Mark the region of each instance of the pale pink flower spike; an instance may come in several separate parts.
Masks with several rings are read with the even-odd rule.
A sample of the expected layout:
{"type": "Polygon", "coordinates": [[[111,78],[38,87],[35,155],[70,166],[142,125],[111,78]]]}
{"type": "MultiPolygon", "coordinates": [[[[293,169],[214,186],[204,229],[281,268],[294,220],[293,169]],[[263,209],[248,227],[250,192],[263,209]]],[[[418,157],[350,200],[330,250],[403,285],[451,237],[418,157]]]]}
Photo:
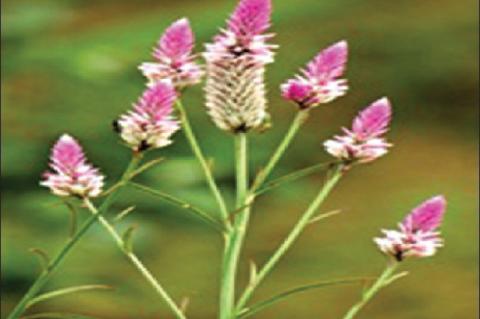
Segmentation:
{"type": "Polygon", "coordinates": [[[96,197],[101,193],[104,183],[104,176],[86,160],[83,150],[79,143],[69,135],[63,134],[53,147],[49,165],[52,171],[45,172],[43,176],[44,180],[41,181],[40,185],[48,187],[54,195],[63,196],[96,197]]]}
{"type": "Polygon", "coordinates": [[[437,230],[441,225],[446,209],[446,199],[442,196],[435,196],[413,209],[411,213],[399,225],[399,230],[381,230],[386,236],[381,238],[375,238],[374,241],[382,252],[393,257],[398,261],[400,261],[407,257],[428,257],[434,255],[439,247],[443,247],[443,241],[440,234],[437,230]]]}
{"type": "Polygon", "coordinates": [[[270,27],[271,0],[241,0],[227,23],[227,29],[221,30],[220,34],[214,37],[213,43],[206,44],[206,51],[203,55],[207,64],[207,80],[205,88],[207,110],[214,123],[221,129],[233,132],[244,132],[254,129],[262,129],[268,118],[264,79],[265,65],[273,62],[274,55],[273,50],[277,46],[266,43],[273,35],[271,34],[262,34],[270,27]]]}
{"type": "Polygon", "coordinates": [[[338,78],[344,74],[348,57],[348,46],[346,41],[340,41],[321,51],[312,61],[308,63],[306,69],[301,70],[301,74],[281,85],[282,96],[287,100],[293,101],[302,109],[312,108],[321,104],[329,103],[338,97],[345,95],[348,89],[347,80],[338,78]]]}
{"type": "Polygon", "coordinates": [[[188,19],[182,18],[171,25],[162,36],[153,52],[153,57],[158,61],[142,63],[139,68],[147,79],[149,80],[148,85],[153,86],[160,81],[171,81],[176,88],[179,89],[199,83],[203,74],[203,72],[198,64],[194,61],[195,57],[192,53],[195,39],[189,23],[188,19]]]}
{"type": "Polygon", "coordinates": [[[355,162],[364,163],[372,161],[384,155],[388,152],[388,148],[393,146],[382,137],[388,130],[392,114],[390,102],[387,98],[381,98],[373,103],[365,109],[354,119],[351,130],[343,128],[344,135],[338,135],[331,139],[324,142],[325,150],[336,158],[350,162],[355,162]]]}
{"type": "Polygon", "coordinates": [[[173,104],[177,96],[172,84],[161,82],[146,90],[134,106],[133,110],[121,116],[118,121],[115,121],[115,127],[118,131],[122,139],[135,151],[144,151],[148,149],[158,148],[166,146],[172,143],[171,137],[180,127],[179,122],[172,116],[173,108],[173,104]]]}

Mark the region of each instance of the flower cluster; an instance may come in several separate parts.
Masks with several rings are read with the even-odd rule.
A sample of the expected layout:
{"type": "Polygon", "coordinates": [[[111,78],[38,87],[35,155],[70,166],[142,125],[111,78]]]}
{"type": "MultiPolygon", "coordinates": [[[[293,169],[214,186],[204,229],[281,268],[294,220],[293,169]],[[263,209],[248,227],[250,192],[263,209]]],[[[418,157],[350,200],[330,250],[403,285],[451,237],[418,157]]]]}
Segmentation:
{"type": "Polygon", "coordinates": [[[167,80],[172,82],[176,89],[180,89],[200,82],[203,72],[198,64],[194,61],[195,57],[192,53],[195,39],[188,20],[184,18],[173,23],[164,33],[160,39],[156,48],[154,48],[153,56],[158,62],[146,62],[141,64],[139,68],[147,79],[149,80],[148,85],[153,86],[159,82],[167,80]]]}
{"type": "Polygon", "coordinates": [[[446,208],[446,199],[442,196],[436,196],[424,202],[413,210],[399,225],[399,230],[383,230],[385,237],[381,238],[375,238],[374,241],[382,252],[393,257],[398,261],[402,261],[405,257],[426,257],[434,255],[439,247],[443,247],[443,242],[437,229],[441,225],[446,208]]]}
{"type": "Polygon", "coordinates": [[[340,41],[321,51],[312,61],[308,63],[306,69],[301,70],[302,75],[298,75],[293,79],[289,80],[281,86],[282,96],[287,100],[293,101],[302,109],[306,109],[314,107],[320,104],[324,104],[332,101],[338,97],[345,95],[348,89],[347,81],[344,79],[339,79],[345,72],[348,54],[348,47],[346,41],[340,41]]]}
{"type": "Polygon", "coordinates": [[[388,131],[388,127],[391,120],[391,108],[389,100],[385,97],[376,101],[364,110],[354,119],[351,130],[343,128],[344,135],[339,135],[331,139],[323,142],[327,152],[339,159],[349,162],[353,162],[357,161],[361,163],[369,162],[386,154],[391,146],[382,136],[388,131]]]}
{"type": "Polygon", "coordinates": [[[222,30],[220,34],[214,37],[214,42],[206,45],[206,51],[203,55],[206,61],[207,77],[205,89],[207,111],[213,121],[220,129],[233,132],[246,132],[252,129],[260,129],[264,127],[269,118],[266,110],[267,106],[265,95],[265,85],[264,81],[265,65],[273,62],[273,50],[277,46],[266,43],[273,34],[262,34],[270,27],[271,4],[270,0],[241,0],[228,22],[226,30],[222,30]]]}
{"type": "Polygon", "coordinates": [[[104,176],[86,160],[85,155],[80,145],[75,139],[64,133],[52,148],[50,167],[52,171],[44,172],[43,179],[40,184],[49,188],[54,195],[63,196],[96,197],[101,193],[104,183],[104,176]]]}
{"type": "Polygon", "coordinates": [[[176,92],[170,83],[160,82],[147,89],[139,99],[131,111],[123,115],[115,122],[115,126],[121,137],[134,151],[143,151],[154,148],[159,148],[171,144],[171,137],[180,127],[179,122],[173,118],[172,114],[173,110],[173,104],[176,98],[176,92]]]}

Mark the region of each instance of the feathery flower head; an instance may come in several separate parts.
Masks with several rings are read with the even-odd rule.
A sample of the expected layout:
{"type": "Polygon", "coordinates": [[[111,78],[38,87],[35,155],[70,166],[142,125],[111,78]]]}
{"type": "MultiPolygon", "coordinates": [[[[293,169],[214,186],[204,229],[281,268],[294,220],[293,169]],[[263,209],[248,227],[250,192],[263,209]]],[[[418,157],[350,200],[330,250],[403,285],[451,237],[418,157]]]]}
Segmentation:
{"type": "Polygon", "coordinates": [[[54,195],[63,196],[97,197],[101,192],[104,184],[104,176],[86,160],[85,155],[79,143],[69,135],[63,134],[53,147],[50,158],[50,165],[51,171],[44,172],[40,185],[48,187],[54,195]]]}
{"type": "Polygon", "coordinates": [[[173,104],[177,96],[175,91],[172,85],[166,82],[160,82],[152,87],[147,89],[139,99],[133,106],[133,110],[121,116],[114,124],[122,139],[135,151],[143,151],[148,149],[164,147],[172,143],[171,137],[180,127],[178,121],[172,116],[173,108],[173,104]]]}
{"type": "Polygon", "coordinates": [[[200,82],[203,72],[198,64],[194,62],[195,57],[192,53],[195,39],[188,20],[189,19],[183,18],[173,23],[164,33],[160,39],[156,48],[154,47],[153,56],[158,62],[149,62],[143,63],[138,67],[149,81],[148,85],[153,86],[160,81],[170,80],[177,89],[196,84],[200,82]]]}
{"type": "Polygon", "coordinates": [[[381,230],[386,236],[381,238],[375,238],[374,241],[382,252],[393,257],[398,261],[402,260],[406,257],[414,256],[415,257],[428,257],[434,255],[439,247],[443,247],[443,241],[440,234],[437,230],[441,225],[446,208],[446,199],[442,196],[435,196],[416,207],[412,211],[399,225],[399,230],[381,230]]]}
{"type": "Polygon", "coordinates": [[[221,129],[233,132],[244,132],[254,129],[261,129],[266,123],[268,118],[264,79],[265,65],[273,62],[274,54],[272,50],[277,47],[266,42],[274,35],[270,34],[262,34],[270,27],[271,0],[241,0],[227,23],[227,29],[223,30],[213,39],[213,43],[206,44],[206,51],[203,55],[207,63],[207,81],[205,86],[207,111],[216,125],[221,129]]]}
{"type": "Polygon", "coordinates": [[[381,136],[388,131],[388,127],[391,120],[391,106],[388,98],[381,98],[359,113],[359,115],[354,119],[351,130],[343,128],[344,135],[338,135],[331,139],[324,142],[324,146],[327,152],[339,159],[351,162],[357,161],[361,163],[369,162],[378,158],[386,154],[392,145],[381,136]]]}
{"type": "Polygon", "coordinates": [[[345,95],[348,89],[347,81],[344,79],[337,79],[344,74],[348,56],[348,46],[346,41],[340,41],[321,51],[312,61],[308,63],[306,68],[301,71],[302,75],[298,75],[294,78],[281,85],[282,96],[286,99],[296,103],[303,109],[314,107],[320,104],[324,104],[332,101],[338,97],[345,95]]]}

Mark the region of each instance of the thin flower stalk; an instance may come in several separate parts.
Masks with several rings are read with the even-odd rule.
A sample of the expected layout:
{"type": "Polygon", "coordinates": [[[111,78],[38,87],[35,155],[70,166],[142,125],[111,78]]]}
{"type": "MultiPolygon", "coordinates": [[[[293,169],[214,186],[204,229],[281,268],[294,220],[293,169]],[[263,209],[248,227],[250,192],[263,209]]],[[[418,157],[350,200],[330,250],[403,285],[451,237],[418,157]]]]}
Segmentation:
{"type": "Polygon", "coordinates": [[[231,227],[230,226],[229,217],[229,212],[223,196],[220,191],[213,175],[210,167],[201,149],[197,139],[194,133],[189,120],[185,109],[180,99],[177,99],[175,103],[179,116],[183,131],[188,141],[195,156],[199,162],[205,176],[206,181],[208,186],[214,197],[219,209],[220,216],[224,221],[227,228],[231,227]]]}
{"type": "Polygon", "coordinates": [[[390,280],[395,276],[394,273],[400,264],[396,262],[390,262],[385,269],[375,282],[363,293],[360,301],[350,308],[346,315],[342,319],[353,319],[356,315],[376,294],[383,288],[394,281],[390,280]]]}
{"type": "MultiPolygon", "coordinates": [[[[220,291],[220,319],[229,319],[234,318],[235,304],[235,289],[236,277],[240,255],[246,231],[248,226],[250,214],[250,207],[244,207],[235,218],[233,229],[227,234],[225,250],[222,267],[222,275],[220,291]]],[[[245,202],[248,191],[248,152],[247,137],[245,133],[235,135],[236,182],[236,208],[243,207],[245,202]]]]}
{"type": "Polygon", "coordinates": [[[132,264],[152,287],[173,313],[177,319],[187,319],[183,313],[173,300],[153,275],[145,266],[139,258],[131,251],[127,248],[127,244],[108,221],[105,217],[99,215],[98,210],[88,198],[84,198],[84,203],[87,208],[99,221],[113,239],[120,249],[132,264]]]}
{"type": "Polygon", "coordinates": [[[274,253],[260,270],[253,281],[248,285],[237,303],[236,308],[237,313],[241,312],[255,290],[267,275],[271,272],[278,262],[284,255],[308,225],[320,206],[343,175],[344,169],[343,165],[339,164],[335,169],[332,175],[327,179],[314,199],[305,211],[294,227],[274,253]]]}
{"type": "MultiPolygon", "coordinates": [[[[42,272],[6,319],[18,319],[24,311],[29,301],[37,295],[49,280],[70,252],[87,231],[95,222],[98,218],[96,216],[92,216],[83,223],[74,236],[70,237],[66,243],[48,265],[42,272]]],[[[107,196],[98,210],[98,215],[104,214],[110,207],[117,198],[121,188],[119,187],[107,196]]],[[[142,158],[141,154],[135,153],[134,154],[131,161],[124,172],[120,180],[125,181],[128,177],[137,167],[142,158]]]]}

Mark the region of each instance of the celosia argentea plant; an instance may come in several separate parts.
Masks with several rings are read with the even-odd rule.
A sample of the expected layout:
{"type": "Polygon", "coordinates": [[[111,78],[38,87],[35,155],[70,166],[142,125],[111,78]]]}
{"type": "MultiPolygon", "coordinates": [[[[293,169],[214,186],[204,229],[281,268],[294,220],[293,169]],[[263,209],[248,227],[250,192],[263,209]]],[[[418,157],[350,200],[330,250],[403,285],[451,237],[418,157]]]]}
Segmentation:
{"type": "MultiPolygon", "coordinates": [[[[335,284],[359,282],[367,283],[359,301],[347,311],[344,319],[352,319],[378,291],[407,273],[396,271],[408,258],[433,256],[443,244],[439,230],[447,203],[442,196],[435,196],[416,207],[399,225],[399,230],[383,230],[384,237],[375,238],[374,242],[386,257],[386,268],[378,278],[363,277],[333,280],[297,287],[256,303],[251,303],[251,297],[308,225],[328,217],[336,212],[318,214],[318,209],[338,182],[352,169],[361,164],[373,161],[386,154],[392,145],[386,139],[392,116],[391,104],[387,98],[380,98],[359,112],[349,128],[342,128],[341,133],[323,142],[326,151],[335,159],[331,162],[318,164],[270,181],[269,177],[296,134],[319,105],[330,103],[347,93],[348,85],[344,77],[348,53],[347,41],[340,41],[322,50],[296,75],[281,85],[281,96],[297,106],[297,113],[284,137],[269,159],[252,181],[249,180],[248,149],[248,135],[269,128],[270,118],[267,108],[265,76],[266,67],[273,62],[277,45],[270,43],[274,35],[268,32],[272,8],[270,0],[241,0],[227,23],[206,47],[203,55],[205,66],[196,63],[200,56],[193,53],[194,37],[188,20],[184,18],[175,22],[164,32],[153,52],[154,62],[142,63],[139,68],[147,79],[146,89],[131,110],[114,120],[114,129],[132,153],[132,159],[121,178],[104,191],[104,177],[100,171],[89,163],[78,140],[67,134],[62,135],[53,147],[50,162],[50,170],[43,175],[41,185],[49,188],[54,195],[61,197],[70,209],[83,208],[92,214],[72,235],[55,257],[47,260],[43,271],[7,318],[18,318],[32,305],[53,297],[82,290],[95,289],[99,286],[79,286],[38,294],[69,253],[92,225],[98,221],[161,300],[160,307],[167,306],[176,319],[188,318],[186,310],[167,291],[132,249],[132,227],[121,235],[113,224],[131,210],[127,210],[110,220],[106,215],[122,188],[131,187],[150,193],[193,214],[219,234],[224,246],[220,277],[218,319],[247,318],[294,293],[335,284]],[[249,282],[243,287],[237,287],[237,272],[244,240],[256,197],[277,186],[321,170],[326,172],[324,182],[297,222],[268,260],[259,267],[252,262],[249,282]],[[209,213],[170,194],[133,182],[134,177],[160,161],[156,160],[141,164],[144,154],[151,150],[165,147],[173,142],[173,135],[180,130],[184,133],[203,171],[207,185],[217,205],[217,212],[209,213]],[[227,203],[195,136],[181,100],[186,88],[201,83],[202,77],[206,77],[205,91],[207,112],[216,126],[231,135],[235,142],[236,201],[234,205],[227,203]]],[[[42,251],[35,251],[46,258],[42,251]]]]}

